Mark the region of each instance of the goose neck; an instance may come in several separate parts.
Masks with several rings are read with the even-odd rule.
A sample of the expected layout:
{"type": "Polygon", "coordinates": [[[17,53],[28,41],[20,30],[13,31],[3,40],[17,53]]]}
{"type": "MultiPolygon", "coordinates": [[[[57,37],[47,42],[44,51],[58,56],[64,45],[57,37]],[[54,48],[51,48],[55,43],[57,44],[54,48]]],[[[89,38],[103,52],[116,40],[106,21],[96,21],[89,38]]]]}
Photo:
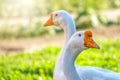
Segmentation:
{"type": "Polygon", "coordinates": [[[73,20],[71,19],[67,19],[69,20],[64,21],[62,25],[61,25],[63,28],[65,35],[64,34],[65,41],[65,45],[67,43],[70,38],[76,31],[75,24],[73,20]]]}
{"type": "Polygon", "coordinates": [[[78,49],[74,50],[71,48],[69,47],[71,46],[67,47],[66,46],[65,52],[63,58],[63,71],[67,79],[68,80],[82,80],[78,74],[76,70],[75,65],[74,65],[76,57],[78,56],[79,52],[82,52],[77,50],[78,49]]]}

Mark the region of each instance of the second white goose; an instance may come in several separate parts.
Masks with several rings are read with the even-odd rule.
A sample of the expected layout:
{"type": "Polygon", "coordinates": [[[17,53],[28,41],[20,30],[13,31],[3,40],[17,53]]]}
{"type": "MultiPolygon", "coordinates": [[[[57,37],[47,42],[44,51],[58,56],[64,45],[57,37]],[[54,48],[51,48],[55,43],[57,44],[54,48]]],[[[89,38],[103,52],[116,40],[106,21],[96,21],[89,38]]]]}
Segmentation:
{"type": "Polygon", "coordinates": [[[74,62],[76,58],[79,54],[80,53],[84,50],[88,49],[89,48],[98,48],[99,50],[99,47],[94,41],[92,38],[92,32],[88,30],[84,31],[81,31],[76,33],[71,37],[66,46],[66,49],[65,47],[63,54],[64,52],[63,61],[63,69],[65,76],[66,77],[61,79],[64,80],[120,80],[120,73],[116,73],[108,70],[105,71],[101,68],[97,68],[88,66],[80,67],[75,67],[74,62]]]}

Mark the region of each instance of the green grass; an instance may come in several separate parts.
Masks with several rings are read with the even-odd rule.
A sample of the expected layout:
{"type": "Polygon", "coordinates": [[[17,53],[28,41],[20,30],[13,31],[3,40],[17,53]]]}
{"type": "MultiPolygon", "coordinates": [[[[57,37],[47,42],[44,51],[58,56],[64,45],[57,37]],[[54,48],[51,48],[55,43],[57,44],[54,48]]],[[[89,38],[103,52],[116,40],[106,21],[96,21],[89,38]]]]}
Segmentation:
{"type": "MultiPolygon", "coordinates": [[[[42,80],[52,80],[54,65],[56,61],[57,57],[59,54],[61,48],[59,47],[50,47],[52,46],[44,48],[40,51],[31,52],[20,54],[11,55],[9,54],[5,54],[0,56],[0,80],[39,80],[37,79],[42,78],[42,80]]],[[[93,66],[97,66],[112,70],[118,72],[120,72],[120,40],[110,41],[111,40],[107,40],[105,41],[99,41],[96,43],[100,44],[101,49],[99,50],[93,49],[89,49],[85,51],[82,52],[78,57],[76,61],[76,64],[84,66],[86,65],[93,66]]]]}

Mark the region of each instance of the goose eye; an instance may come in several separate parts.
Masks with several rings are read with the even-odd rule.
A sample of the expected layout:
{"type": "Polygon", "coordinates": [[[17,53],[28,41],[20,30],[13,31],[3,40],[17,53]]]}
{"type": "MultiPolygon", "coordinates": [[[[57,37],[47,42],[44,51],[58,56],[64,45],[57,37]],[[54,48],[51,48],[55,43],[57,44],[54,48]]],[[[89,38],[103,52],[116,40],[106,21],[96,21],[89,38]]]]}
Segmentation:
{"type": "Polygon", "coordinates": [[[78,34],[79,37],[81,37],[81,34],[78,34]]]}
{"type": "Polygon", "coordinates": [[[58,16],[58,14],[55,14],[55,16],[58,16]]]}

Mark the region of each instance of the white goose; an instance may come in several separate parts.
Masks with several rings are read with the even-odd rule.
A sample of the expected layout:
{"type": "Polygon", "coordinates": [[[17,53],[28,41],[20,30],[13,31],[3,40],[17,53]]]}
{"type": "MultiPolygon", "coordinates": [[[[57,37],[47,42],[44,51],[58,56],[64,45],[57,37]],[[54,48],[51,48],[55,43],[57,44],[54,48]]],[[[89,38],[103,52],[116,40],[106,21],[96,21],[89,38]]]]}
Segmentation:
{"type": "MultiPolygon", "coordinates": [[[[54,74],[53,76],[54,80],[66,80],[65,77],[64,72],[63,74],[63,69],[62,65],[63,63],[63,59],[64,51],[66,44],[72,35],[73,34],[76,32],[74,20],[72,18],[69,14],[70,13],[65,12],[67,11],[61,10],[59,10],[54,12],[52,13],[51,13],[50,17],[47,22],[43,25],[48,26],[53,25],[62,27],[64,29],[65,35],[65,42],[60,54],[55,65],[54,74]]],[[[110,71],[105,69],[94,67],[92,67],[98,71],[107,72],[112,72],[110,71]]],[[[90,75],[86,75],[86,78],[88,76],[89,78],[90,75]]]]}
{"type": "Polygon", "coordinates": [[[66,44],[72,35],[76,32],[75,23],[73,19],[69,13],[63,10],[57,10],[59,11],[55,11],[51,13],[49,18],[44,25],[45,26],[55,25],[56,26],[62,27],[65,33],[64,37],[65,39],[64,45],[56,62],[53,76],[54,79],[52,80],[62,80],[64,76],[63,69],[62,68],[63,58],[62,60],[63,56],[63,52],[66,45],[66,44]]]}
{"type": "MultiPolygon", "coordinates": [[[[88,30],[86,31],[81,31],[76,33],[71,37],[66,46],[63,53],[64,54],[63,59],[63,70],[66,78],[61,79],[64,80],[120,80],[120,73],[116,73],[111,71],[104,71],[98,70],[94,67],[88,67],[90,66],[82,67],[75,67],[74,62],[79,53],[89,48],[98,48],[99,50],[99,47],[94,41],[92,38],[92,32],[88,30]]],[[[97,69],[102,69],[100,68],[99,68],[97,69]]]]}

